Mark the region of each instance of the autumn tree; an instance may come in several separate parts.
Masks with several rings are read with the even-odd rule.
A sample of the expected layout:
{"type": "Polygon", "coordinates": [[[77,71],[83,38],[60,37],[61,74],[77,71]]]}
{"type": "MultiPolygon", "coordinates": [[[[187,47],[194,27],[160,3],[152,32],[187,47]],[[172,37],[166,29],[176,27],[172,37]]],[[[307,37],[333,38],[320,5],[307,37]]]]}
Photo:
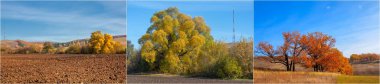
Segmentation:
{"type": "Polygon", "coordinates": [[[247,39],[243,38],[238,42],[234,43],[232,46],[232,48],[230,48],[231,52],[231,56],[235,57],[236,58],[239,65],[242,66],[242,71],[243,69],[244,75],[248,76],[252,76],[253,66],[252,67],[253,63],[253,41],[251,37],[251,39],[247,39]]]}
{"type": "Polygon", "coordinates": [[[302,37],[302,39],[308,39],[304,41],[301,44],[306,48],[308,56],[312,59],[308,61],[310,61],[311,62],[314,69],[314,71],[323,71],[323,67],[320,62],[317,61],[325,55],[325,54],[329,52],[332,47],[333,49],[333,47],[335,43],[335,39],[332,37],[327,35],[320,32],[312,32],[314,33],[309,33],[309,34],[302,37]]]}
{"type": "Polygon", "coordinates": [[[286,68],[287,71],[295,71],[295,66],[297,63],[301,63],[301,55],[305,55],[305,47],[302,46],[301,42],[307,40],[305,39],[301,39],[301,36],[299,32],[285,32],[281,35],[283,35],[284,42],[281,47],[280,45],[276,51],[273,47],[273,46],[266,42],[260,42],[258,46],[256,48],[256,52],[270,57],[272,60],[269,62],[275,63],[279,63],[283,64],[286,68]]]}
{"type": "MultiPolygon", "coordinates": [[[[163,72],[176,73],[181,65],[182,65],[180,60],[184,58],[191,59],[187,61],[192,61],[197,60],[201,47],[207,42],[212,42],[212,38],[210,34],[210,30],[204,21],[202,17],[196,17],[192,18],[189,16],[179,12],[177,8],[172,7],[166,10],[160,11],[154,14],[151,19],[151,25],[146,32],[146,34],[142,36],[139,40],[139,44],[142,45],[141,55],[154,69],[159,70],[163,72]]],[[[191,62],[193,63],[187,62],[191,64],[185,65],[183,66],[197,67],[199,65],[195,62],[191,62]]],[[[196,69],[194,68],[188,68],[191,69],[196,69]]]]}
{"type": "Polygon", "coordinates": [[[99,54],[108,54],[121,53],[125,53],[125,50],[126,48],[118,42],[117,42],[113,40],[113,36],[109,34],[104,34],[104,35],[99,31],[95,31],[97,32],[93,32],[90,39],[90,45],[92,53],[99,54]]]}
{"type": "Polygon", "coordinates": [[[114,46],[115,42],[113,40],[113,36],[109,34],[104,34],[104,41],[101,51],[103,54],[108,54],[115,53],[114,46]]]}
{"type": "Polygon", "coordinates": [[[100,54],[102,49],[103,43],[104,45],[104,39],[105,41],[103,34],[102,35],[101,31],[95,31],[97,32],[93,32],[91,35],[90,44],[91,44],[92,52],[96,54],[100,54]]]}
{"type": "Polygon", "coordinates": [[[45,53],[49,53],[50,54],[55,53],[55,49],[52,42],[46,42],[42,45],[44,46],[42,52],[45,53]]]}
{"type": "Polygon", "coordinates": [[[352,74],[352,68],[347,58],[345,58],[341,52],[337,49],[335,48],[331,48],[328,52],[319,59],[316,62],[322,66],[323,71],[335,72],[339,72],[343,74],[352,74]]]}
{"type": "Polygon", "coordinates": [[[335,40],[334,38],[325,34],[318,32],[309,33],[306,35],[302,35],[297,32],[286,32],[282,34],[284,38],[284,43],[281,47],[280,45],[276,51],[273,46],[266,42],[260,42],[256,48],[255,52],[263,55],[268,56],[271,58],[270,62],[275,63],[280,63],[285,66],[287,71],[295,71],[295,64],[302,64],[308,67],[313,67],[314,71],[320,71],[339,72],[345,74],[351,74],[352,70],[351,66],[348,61],[342,54],[338,49],[334,48],[335,40]]]}

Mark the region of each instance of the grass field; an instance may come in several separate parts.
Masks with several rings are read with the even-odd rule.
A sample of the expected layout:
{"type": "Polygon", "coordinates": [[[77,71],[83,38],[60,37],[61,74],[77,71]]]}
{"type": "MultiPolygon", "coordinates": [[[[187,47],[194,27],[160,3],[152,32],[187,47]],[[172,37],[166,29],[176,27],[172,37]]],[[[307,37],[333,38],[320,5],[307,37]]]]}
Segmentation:
{"type": "Polygon", "coordinates": [[[380,83],[379,81],[380,77],[380,76],[355,76],[341,75],[342,76],[338,76],[337,79],[337,83],[376,83],[376,84],[380,83]]]}
{"type": "Polygon", "coordinates": [[[340,75],[340,74],[333,73],[317,72],[295,72],[277,71],[263,71],[255,70],[254,73],[254,83],[333,83],[336,81],[336,77],[340,75]]]}
{"type": "Polygon", "coordinates": [[[337,73],[321,72],[314,72],[309,68],[305,68],[301,66],[297,66],[296,68],[297,72],[289,72],[285,71],[285,67],[284,66],[280,64],[270,63],[262,58],[255,58],[254,65],[255,69],[254,74],[254,83],[374,83],[378,84],[379,82],[380,74],[379,76],[380,70],[380,63],[355,64],[352,64],[353,70],[353,75],[342,75],[337,73]]]}

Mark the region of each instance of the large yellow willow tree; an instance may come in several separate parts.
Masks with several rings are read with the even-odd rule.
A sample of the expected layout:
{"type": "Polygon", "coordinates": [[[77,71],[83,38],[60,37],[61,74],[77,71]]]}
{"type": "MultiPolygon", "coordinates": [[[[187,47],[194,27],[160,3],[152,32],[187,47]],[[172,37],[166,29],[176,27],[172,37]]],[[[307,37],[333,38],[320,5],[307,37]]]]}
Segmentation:
{"type": "Polygon", "coordinates": [[[151,26],[147,29],[146,33],[139,40],[139,44],[142,45],[141,54],[142,59],[146,61],[149,65],[149,69],[159,71],[166,73],[178,73],[182,71],[191,71],[192,68],[188,67],[195,67],[200,65],[195,62],[191,62],[198,59],[201,47],[208,43],[213,42],[213,38],[210,34],[210,30],[202,17],[196,17],[192,18],[192,17],[179,12],[177,8],[171,7],[166,10],[160,11],[155,13],[151,18],[151,26]]]}

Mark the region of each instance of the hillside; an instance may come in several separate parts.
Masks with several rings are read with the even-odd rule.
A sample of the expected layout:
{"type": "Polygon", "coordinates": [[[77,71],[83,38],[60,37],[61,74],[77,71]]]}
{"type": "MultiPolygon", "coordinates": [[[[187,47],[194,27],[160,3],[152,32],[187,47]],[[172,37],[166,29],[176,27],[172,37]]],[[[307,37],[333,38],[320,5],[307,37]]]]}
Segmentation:
{"type": "MultiPolygon", "coordinates": [[[[44,42],[30,42],[22,40],[2,40],[0,41],[2,49],[15,50],[19,48],[21,48],[25,46],[31,46],[31,45],[39,47],[43,47],[44,42]]],[[[80,39],[67,42],[51,42],[57,47],[60,46],[62,46],[66,47],[72,44],[73,43],[78,43],[83,44],[87,42],[88,42],[89,38],[84,38],[86,39],[80,39]]],[[[124,46],[126,46],[126,35],[116,35],[114,36],[113,37],[114,41],[119,42],[124,46]]],[[[44,41],[46,42],[50,42],[52,41],[44,41]]]]}
{"type": "MultiPolygon", "coordinates": [[[[356,75],[374,75],[376,76],[380,75],[380,63],[377,61],[370,61],[372,62],[368,62],[359,64],[351,64],[351,65],[353,69],[353,74],[356,75]]],[[[258,56],[254,57],[254,70],[269,71],[284,71],[286,70],[284,66],[284,65],[277,63],[271,63],[267,60],[269,60],[269,58],[265,56],[258,56]]],[[[299,71],[312,72],[312,68],[308,68],[304,67],[301,65],[296,65],[296,71],[299,71]]]]}

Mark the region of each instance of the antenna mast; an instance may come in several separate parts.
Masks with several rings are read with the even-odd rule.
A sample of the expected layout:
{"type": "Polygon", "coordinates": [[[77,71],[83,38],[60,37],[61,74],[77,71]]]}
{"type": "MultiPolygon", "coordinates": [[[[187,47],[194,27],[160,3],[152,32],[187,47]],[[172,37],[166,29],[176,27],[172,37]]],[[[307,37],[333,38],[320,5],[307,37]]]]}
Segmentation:
{"type": "Polygon", "coordinates": [[[235,27],[234,14],[234,8],[233,11],[233,18],[232,16],[233,22],[233,41],[235,44],[235,27]]]}

